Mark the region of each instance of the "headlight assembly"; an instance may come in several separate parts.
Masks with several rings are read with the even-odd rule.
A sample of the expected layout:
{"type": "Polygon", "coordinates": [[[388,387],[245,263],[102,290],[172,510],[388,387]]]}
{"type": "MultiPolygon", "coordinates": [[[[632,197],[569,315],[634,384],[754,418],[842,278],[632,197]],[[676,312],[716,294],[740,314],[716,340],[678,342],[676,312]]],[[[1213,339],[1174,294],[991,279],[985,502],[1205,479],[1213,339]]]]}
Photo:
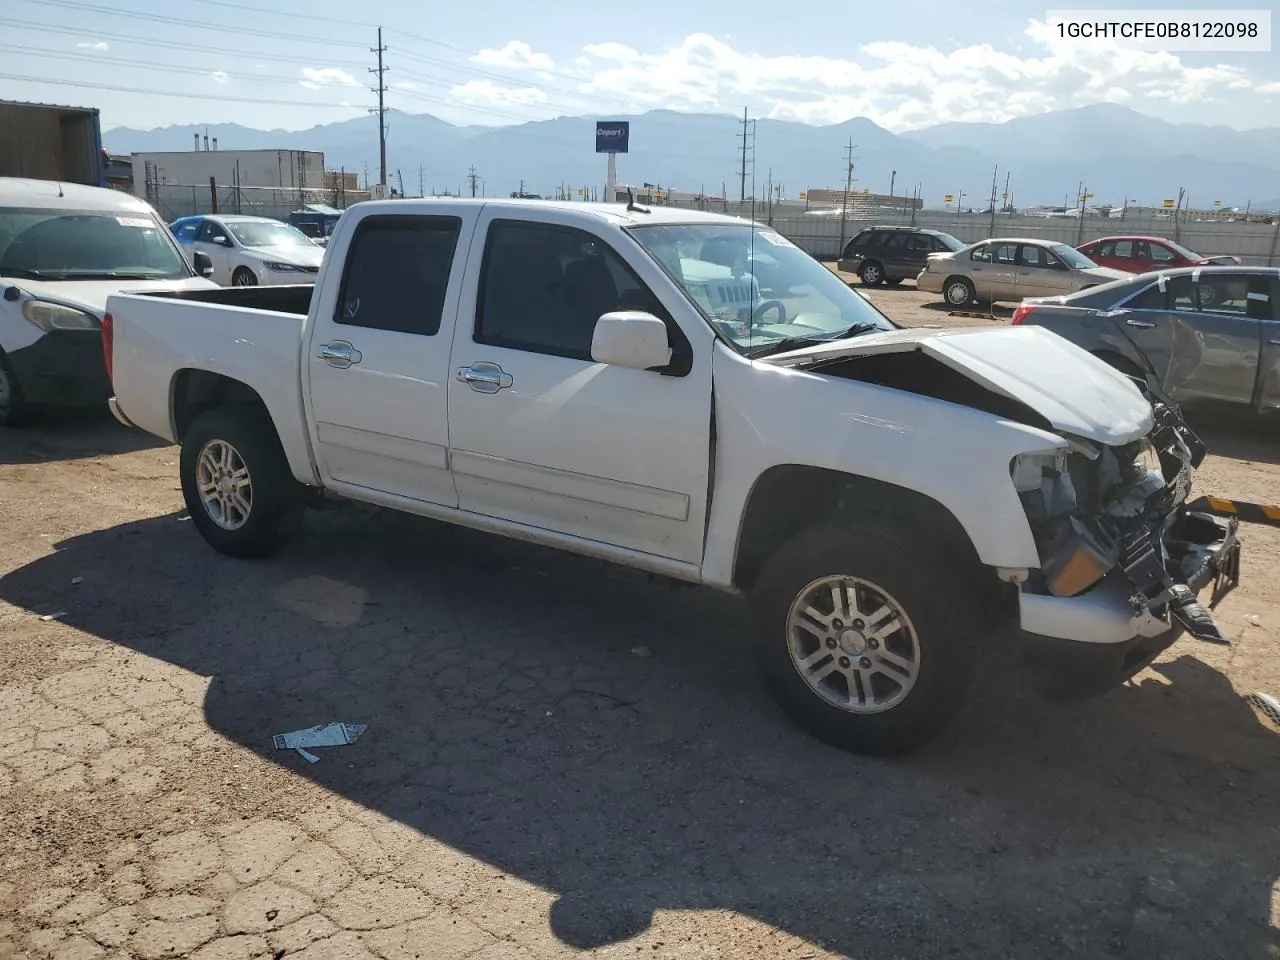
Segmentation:
{"type": "Polygon", "coordinates": [[[276,272],[291,272],[298,271],[302,269],[294,265],[282,262],[264,261],[264,266],[269,270],[276,272]]]}
{"type": "Polygon", "coordinates": [[[97,317],[78,309],[39,300],[26,300],[22,306],[22,313],[27,320],[46,332],[52,332],[58,330],[100,330],[100,322],[97,317]]]}

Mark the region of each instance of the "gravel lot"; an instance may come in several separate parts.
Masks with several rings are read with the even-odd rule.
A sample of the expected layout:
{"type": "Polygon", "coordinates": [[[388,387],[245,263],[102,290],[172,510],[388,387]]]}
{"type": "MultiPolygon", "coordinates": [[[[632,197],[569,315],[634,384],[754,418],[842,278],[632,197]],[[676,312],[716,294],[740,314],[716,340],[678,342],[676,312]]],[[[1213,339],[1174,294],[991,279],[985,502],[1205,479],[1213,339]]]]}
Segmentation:
{"type": "MultiPolygon", "coordinates": [[[[746,613],[732,598],[656,584],[642,575],[412,518],[337,510],[311,515],[304,534],[277,559],[249,564],[214,555],[185,520],[176,478],[176,453],[99,417],[54,417],[35,429],[0,437],[0,958],[339,958],[512,960],[572,956],[690,958],[1280,957],[1275,910],[1279,857],[1280,736],[1240,699],[1254,689],[1280,694],[1280,528],[1248,527],[1242,586],[1218,608],[1231,648],[1181,641],[1131,684],[1091,703],[1055,709],[1024,695],[1003,656],[991,657],[976,701],[948,738],[905,760],[877,761],[840,753],[805,738],[772,707],[745,654],[746,613]],[[271,734],[333,720],[370,724],[357,744],[318,751],[319,763],[272,747],[271,734]]],[[[1280,433],[1218,416],[1197,421],[1213,452],[1200,474],[1200,491],[1269,503],[1280,498],[1280,433]]],[[[951,318],[908,285],[870,293],[888,315],[908,324],[984,323],[951,318]]]]}

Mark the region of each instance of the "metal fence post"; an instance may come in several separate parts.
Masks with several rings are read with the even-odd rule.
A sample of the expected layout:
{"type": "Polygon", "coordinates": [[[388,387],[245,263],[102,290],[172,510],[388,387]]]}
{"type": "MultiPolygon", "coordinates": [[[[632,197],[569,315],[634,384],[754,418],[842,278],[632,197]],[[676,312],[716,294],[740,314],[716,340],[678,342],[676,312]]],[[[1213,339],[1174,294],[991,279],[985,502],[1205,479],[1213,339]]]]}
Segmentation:
{"type": "Polygon", "coordinates": [[[1280,216],[1276,216],[1275,227],[1273,234],[1268,257],[1267,264],[1270,267],[1274,265],[1277,244],[1277,240],[1280,239],[1280,216]]]}

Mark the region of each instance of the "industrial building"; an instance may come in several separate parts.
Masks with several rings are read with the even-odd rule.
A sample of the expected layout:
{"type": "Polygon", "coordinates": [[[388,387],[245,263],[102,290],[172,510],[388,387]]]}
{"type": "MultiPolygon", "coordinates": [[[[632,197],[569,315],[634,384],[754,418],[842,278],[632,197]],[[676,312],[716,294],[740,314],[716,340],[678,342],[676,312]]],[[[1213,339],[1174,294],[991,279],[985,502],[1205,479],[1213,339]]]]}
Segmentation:
{"type": "Polygon", "coordinates": [[[104,179],[100,117],[98,109],[0,100],[0,176],[55,180],[98,186],[103,185],[104,179]]]}
{"type": "Polygon", "coordinates": [[[202,213],[239,213],[281,217],[310,203],[353,202],[354,197],[337,197],[325,169],[323,152],[285,149],[219,150],[216,138],[211,141],[195,136],[192,151],[133,153],[133,192],[150,203],[167,219],[202,213]]]}

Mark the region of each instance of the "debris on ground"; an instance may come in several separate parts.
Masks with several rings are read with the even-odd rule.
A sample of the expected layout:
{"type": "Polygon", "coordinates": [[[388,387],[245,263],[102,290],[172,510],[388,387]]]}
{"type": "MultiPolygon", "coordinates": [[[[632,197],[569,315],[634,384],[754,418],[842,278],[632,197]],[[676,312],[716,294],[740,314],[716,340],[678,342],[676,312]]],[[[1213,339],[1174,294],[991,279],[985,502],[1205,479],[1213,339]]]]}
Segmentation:
{"type": "Polygon", "coordinates": [[[58,620],[68,615],[65,611],[53,613],[40,616],[40,621],[48,622],[58,620]]]}
{"type": "Polygon", "coordinates": [[[367,729],[368,724],[351,724],[339,722],[332,722],[287,733],[273,735],[273,741],[275,749],[293,749],[310,763],[318,762],[319,757],[309,752],[306,748],[338,746],[355,743],[367,729]]]}
{"type": "Polygon", "coordinates": [[[631,649],[631,653],[641,658],[647,658],[652,655],[650,649],[646,646],[642,645],[631,649]]]}

